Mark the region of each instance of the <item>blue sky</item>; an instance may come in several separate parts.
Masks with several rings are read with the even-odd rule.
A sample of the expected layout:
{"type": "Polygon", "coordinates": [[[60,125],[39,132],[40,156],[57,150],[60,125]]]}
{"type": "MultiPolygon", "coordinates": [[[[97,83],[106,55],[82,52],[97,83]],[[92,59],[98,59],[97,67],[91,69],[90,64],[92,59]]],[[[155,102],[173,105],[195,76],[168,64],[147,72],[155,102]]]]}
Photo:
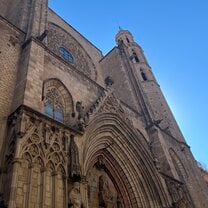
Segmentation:
{"type": "Polygon", "coordinates": [[[133,0],[129,1],[119,0],[109,0],[101,1],[93,0],[89,1],[79,0],[74,1],[66,0],[49,0],[50,7],[101,50],[105,54],[115,46],[115,36],[119,26],[130,31],[134,35],[135,39],[142,47],[156,77],[184,135],[196,159],[208,168],[208,137],[206,133],[208,125],[208,94],[207,90],[208,76],[208,69],[207,65],[208,57],[208,0],[177,0],[173,1],[163,0],[133,0]]]}

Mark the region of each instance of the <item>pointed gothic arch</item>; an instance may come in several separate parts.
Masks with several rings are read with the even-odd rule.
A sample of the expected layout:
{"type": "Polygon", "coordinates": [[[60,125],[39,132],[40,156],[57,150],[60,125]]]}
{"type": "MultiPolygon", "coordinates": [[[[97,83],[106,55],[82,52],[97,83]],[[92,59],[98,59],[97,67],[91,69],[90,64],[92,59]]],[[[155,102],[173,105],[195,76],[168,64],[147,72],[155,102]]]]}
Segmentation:
{"type": "MultiPolygon", "coordinates": [[[[171,157],[173,164],[178,175],[180,182],[182,183],[180,189],[177,188],[178,193],[180,190],[181,194],[180,199],[178,203],[176,203],[179,207],[183,207],[184,206],[179,204],[185,204],[185,207],[189,207],[191,208],[193,207],[193,203],[190,193],[189,195],[188,187],[186,182],[188,179],[188,174],[184,165],[176,152],[173,148],[170,148],[169,151],[169,153],[171,157]]],[[[173,193],[170,193],[170,195],[173,195],[173,193]]]]}
{"type": "Polygon", "coordinates": [[[162,184],[162,180],[155,168],[150,155],[146,147],[141,144],[140,139],[143,135],[138,133],[119,117],[117,115],[110,113],[100,113],[95,118],[90,121],[86,134],[86,139],[83,151],[83,167],[82,171],[84,175],[87,175],[88,171],[93,167],[100,155],[105,159],[106,172],[114,183],[117,190],[122,195],[124,207],[154,207],[169,206],[169,201],[166,190],[162,184]]]}
{"type": "Polygon", "coordinates": [[[180,180],[183,182],[188,178],[188,175],[184,166],[182,162],[175,151],[171,148],[169,149],[169,153],[173,162],[173,164],[175,168],[180,180]]]}
{"type": "Polygon", "coordinates": [[[52,78],[48,79],[43,82],[43,86],[42,99],[44,103],[44,113],[45,113],[50,117],[63,123],[69,124],[71,118],[73,113],[74,113],[74,104],[73,99],[71,94],[66,87],[59,79],[55,78],[52,78]]]}

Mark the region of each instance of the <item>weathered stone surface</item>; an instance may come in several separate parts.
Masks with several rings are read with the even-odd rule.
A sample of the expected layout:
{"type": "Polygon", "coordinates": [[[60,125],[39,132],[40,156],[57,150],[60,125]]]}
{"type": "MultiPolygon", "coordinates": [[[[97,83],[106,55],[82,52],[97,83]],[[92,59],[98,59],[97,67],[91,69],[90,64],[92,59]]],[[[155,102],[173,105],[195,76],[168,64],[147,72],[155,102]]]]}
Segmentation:
{"type": "Polygon", "coordinates": [[[47,7],[47,0],[23,1],[0,0],[0,14],[5,17],[0,17],[0,156],[0,205],[10,208],[66,208],[71,207],[82,208],[136,208],[187,207],[206,208],[208,203],[208,188],[187,144],[184,139],[163,95],[140,46],[135,42],[130,32],[122,29],[116,36],[117,46],[103,58],[101,51],[47,7]],[[73,61],[68,60],[60,50],[61,46],[73,56],[73,61]]]}

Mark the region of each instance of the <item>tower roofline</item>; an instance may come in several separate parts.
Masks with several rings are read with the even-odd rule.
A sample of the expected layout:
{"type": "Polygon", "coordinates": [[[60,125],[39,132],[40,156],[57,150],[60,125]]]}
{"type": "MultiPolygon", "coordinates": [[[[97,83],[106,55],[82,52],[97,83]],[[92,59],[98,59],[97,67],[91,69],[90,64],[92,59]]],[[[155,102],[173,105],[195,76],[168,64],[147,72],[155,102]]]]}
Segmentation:
{"type": "Polygon", "coordinates": [[[120,36],[128,34],[129,35],[133,37],[130,31],[129,30],[119,29],[118,33],[116,35],[116,41],[120,36]]]}

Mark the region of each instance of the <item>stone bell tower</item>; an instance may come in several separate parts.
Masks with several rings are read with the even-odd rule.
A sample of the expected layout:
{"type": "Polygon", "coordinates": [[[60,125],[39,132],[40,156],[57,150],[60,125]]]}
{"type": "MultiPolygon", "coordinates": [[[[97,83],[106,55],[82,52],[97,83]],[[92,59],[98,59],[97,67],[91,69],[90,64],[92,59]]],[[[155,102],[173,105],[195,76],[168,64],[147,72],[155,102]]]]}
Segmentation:
{"type": "Polygon", "coordinates": [[[149,148],[156,166],[159,171],[166,182],[168,190],[171,192],[179,186],[183,192],[189,207],[200,202],[200,207],[205,207],[206,202],[204,195],[197,184],[198,183],[203,190],[206,189],[200,176],[199,170],[188,145],[185,140],[170,109],[166,100],[155,77],[140,45],[134,41],[132,34],[126,30],[119,30],[116,36],[117,47],[107,54],[105,58],[101,62],[102,67],[108,69],[104,72],[104,76],[109,75],[113,78],[114,82],[113,86],[115,95],[124,103],[132,109],[137,117],[137,119],[141,121],[148,134],[148,138],[149,148]],[[201,199],[197,201],[198,193],[200,194],[201,199]],[[113,62],[108,60],[115,60],[113,62]]]}
{"type": "Polygon", "coordinates": [[[139,112],[142,116],[144,122],[147,126],[151,124],[154,118],[153,114],[152,109],[148,103],[146,96],[143,91],[143,82],[149,80],[155,80],[153,73],[152,75],[151,69],[143,53],[143,51],[141,47],[135,42],[133,37],[131,33],[127,30],[119,30],[119,31],[116,36],[116,40],[121,58],[127,74],[132,91],[134,96],[137,101],[137,106],[139,106],[139,112]]]}
{"type": "Polygon", "coordinates": [[[129,31],[125,30],[120,30],[116,36],[116,41],[119,47],[120,46],[123,56],[126,56],[127,61],[130,69],[128,70],[132,72],[133,78],[131,84],[135,86],[136,91],[140,91],[140,95],[139,99],[144,101],[143,104],[143,110],[146,109],[145,116],[148,121],[148,125],[155,121],[160,122],[160,126],[168,131],[174,136],[179,138],[181,142],[185,140],[184,139],[177,124],[173,115],[165,99],[158,83],[152,72],[151,68],[146,59],[142,49],[134,40],[133,36],[129,31]]]}

